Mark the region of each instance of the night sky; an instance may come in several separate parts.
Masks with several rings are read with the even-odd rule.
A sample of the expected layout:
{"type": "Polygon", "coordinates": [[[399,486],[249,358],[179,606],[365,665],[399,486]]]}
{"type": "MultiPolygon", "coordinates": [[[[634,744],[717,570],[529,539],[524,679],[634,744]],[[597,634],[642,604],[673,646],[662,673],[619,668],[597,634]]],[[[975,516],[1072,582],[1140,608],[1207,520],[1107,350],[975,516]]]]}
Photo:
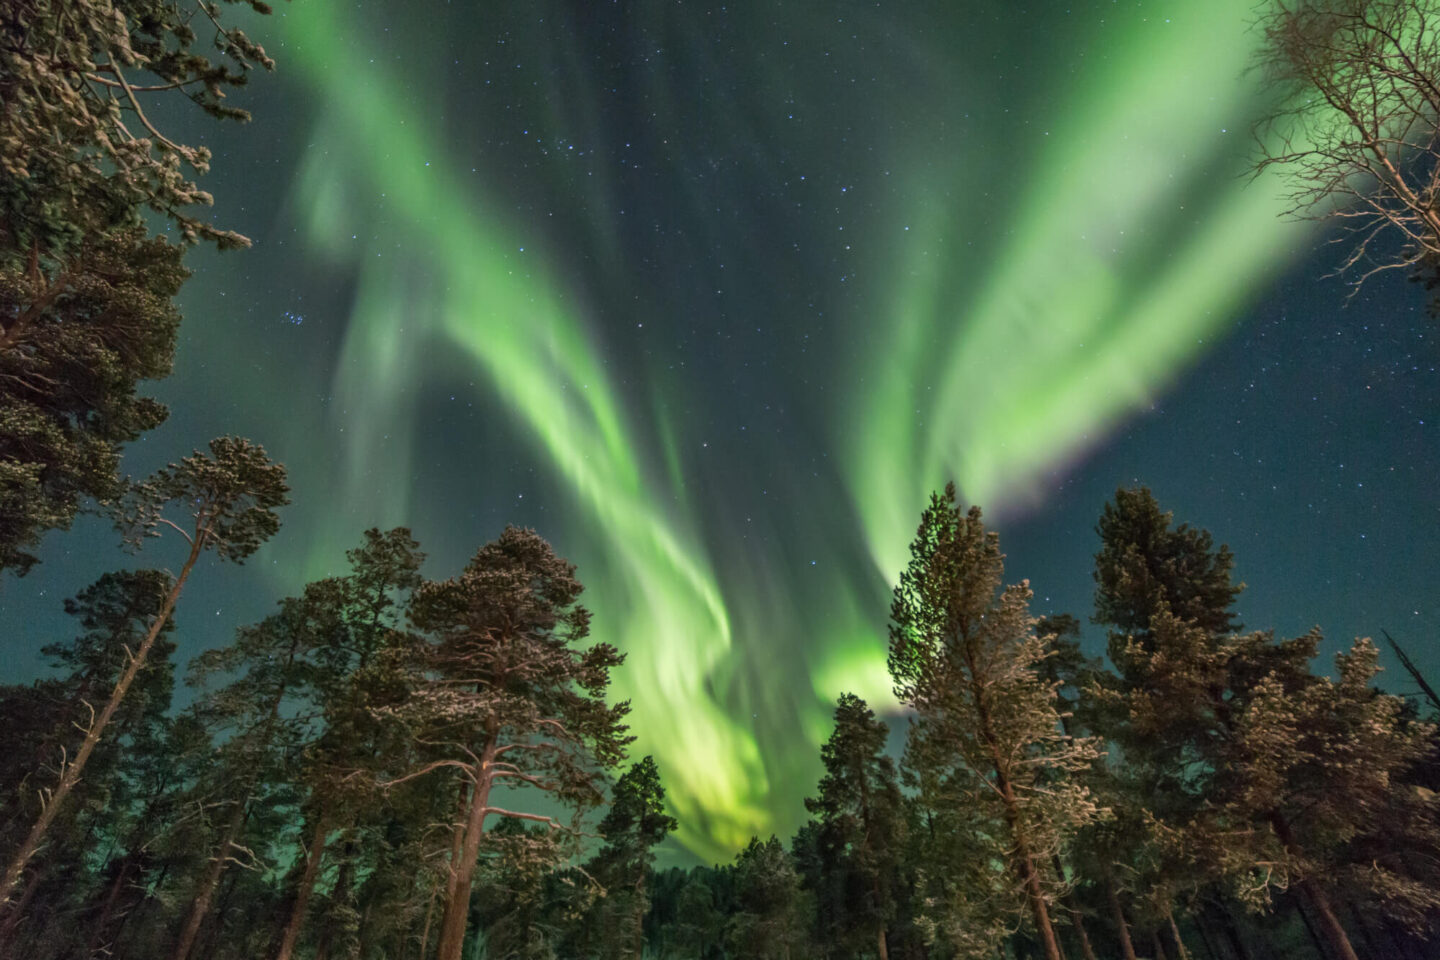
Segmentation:
{"type": "MultiPolygon", "coordinates": [[[[246,253],[195,252],[176,373],[155,390],[174,410],[168,424],[132,447],[126,466],[138,475],[225,432],[251,436],[289,466],[295,495],[279,537],[244,567],[199,570],[177,613],[182,657],[219,643],[307,580],[336,572],[366,526],[410,525],[431,557],[426,573],[447,577],[508,522],[535,527],[578,566],[597,636],[629,652],[616,692],[633,700],[634,757],[654,753],[690,851],[725,858],[753,833],[792,832],[814,787],[834,696],[846,689],[888,706],[885,627],[890,592],[928,492],[953,478],[1000,532],[1010,580],[1031,579],[1037,613],[1090,614],[1095,517],[1118,485],[1146,483],[1177,517],[1207,528],[1236,552],[1244,623],[1293,635],[1319,623],[1330,654],[1355,636],[1389,631],[1439,674],[1440,583],[1440,344],[1419,288],[1388,276],[1358,293],[1325,275],[1343,253],[1322,230],[1282,219],[1281,183],[1244,176],[1265,96],[1251,62],[1253,0],[1002,2],[528,2],[359,4],[298,0],[252,26],[280,67],[233,96],[256,120],[231,128],[176,110],[170,129],[214,149],[215,220],[255,239],[246,253]]],[[[178,546],[159,540],[137,561],[122,560],[103,525],[51,537],[36,572],[0,588],[12,627],[0,650],[10,679],[36,675],[39,643],[70,631],[58,603],[121,562],[179,566],[178,546]]]]}

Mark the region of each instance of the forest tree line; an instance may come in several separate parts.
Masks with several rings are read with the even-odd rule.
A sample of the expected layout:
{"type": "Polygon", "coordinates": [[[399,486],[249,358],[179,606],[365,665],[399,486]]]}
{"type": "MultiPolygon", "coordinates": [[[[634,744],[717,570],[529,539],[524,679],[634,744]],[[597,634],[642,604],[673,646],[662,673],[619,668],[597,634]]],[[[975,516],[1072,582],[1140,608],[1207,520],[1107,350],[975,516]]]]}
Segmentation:
{"type": "MultiPolygon", "coordinates": [[[[0,956],[173,958],[750,957],[1212,957],[1422,958],[1436,955],[1437,773],[1434,717],[1375,686],[1379,651],[1365,639],[1318,667],[1319,633],[1284,639],[1236,623],[1232,556],[1202,531],[1173,521],[1145,489],[1121,490],[1099,518],[1094,623],[1106,632],[1106,660],[1084,657],[1075,616],[1032,617],[1028,583],[1006,584],[998,540],[949,488],[926,508],[892,605],[888,663],[906,722],[898,755],[890,726],[853,695],[840,697],[805,824],[788,843],[756,837],[729,865],[656,872],[655,850],[675,828],[654,761],[630,761],[627,704],[609,702],[608,681],[624,655],[590,635],[575,570],[532,531],[508,528],[451,578],[425,579],[420,548],[405,529],[366,532],[341,573],[310,584],[188,665],[186,706],[175,710],[175,615],[203,557],[240,564],[275,535],[290,494],[284,468],[251,440],[226,436],[138,481],[121,471],[123,447],[165,421],[167,410],[139,390],[172,369],[189,245],[243,248],[249,241],[197,214],[210,154],[159,129],[144,105],[183,97],[215,120],[247,120],[227,99],[271,58],[212,2],[188,7],[166,0],[13,0],[0,15],[0,590],[20,590],[44,540],[87,512],[108,518],[141,562],[106,574],[65,602],[76,634],[46,646],[47,675],[0,689],[0,956]]],[[[1359,217],[1358,266],[1383,228],[1403,236],[1401,256],[1380,264],[1430,281],[1440,244],[1434,115],[1440,62],[1430,0],[1315,0],[1266,8],[1262,65],[1290,99],[1265,124],[1273,149],[1258,162],[1296,169],[1296,211],[1359,217]]]]}
{"type": "MultiPolygon", "coordinates": [[[[1027,582],[1005,586],[998,537],[948,489],[926,509],[891,605],[890,668],[908,719],[898,763],[888,748],[892,730],[857,696],[840,697],[804,825],[788,843],[757,837],[727,866],[655,872],[656,847],[673,831],[658,767],[648,756],[626,767],[628,704],[607,702],[607,681],[624,659],[611,645],[591,643],[574,569],[533,532],[509,527],[449,580],[424,580],[420,548],[406,530],[368,531],[341,575],[318,580],[189,665],[190,705],[172,710],[175,579],[157,569],[110,572],[67,602],[77,636],[44,649],[56,669],[43,680],[0,688],[0,847],[6,859],[0,954],[37,957],[344,957],[781,958],[1142,957],[1430,957],[1440,897],[1437,731],[1410,703],[1376,689],[1377,647],[1362,639],[1337,656],[1333,675],[1314,669],[1320,633],[1285,639],[1235,623],[1231,554],[1202,531],[1172,521],[1146,489],[1119,490],[1099,519],[1094,622],[1107,628],[1109,665],[1083,655],[1074,616],[1031,617],[1027,582]]],[[[224,499],[196,478],[232,478],[219,449],[190,459],[175,498],[188,510],[224,499]]],[[[273,510],[228,510],[215,547],[243,553],[273,510]]]]}

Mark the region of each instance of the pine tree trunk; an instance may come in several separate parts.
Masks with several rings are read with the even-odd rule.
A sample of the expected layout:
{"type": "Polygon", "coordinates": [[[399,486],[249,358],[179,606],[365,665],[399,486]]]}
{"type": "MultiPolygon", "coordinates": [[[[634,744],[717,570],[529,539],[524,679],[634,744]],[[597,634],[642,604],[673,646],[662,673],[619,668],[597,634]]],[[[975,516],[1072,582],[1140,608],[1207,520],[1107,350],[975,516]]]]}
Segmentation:
{"type": "Polygon", "coordinates": [[[494,760],[495,740],[493,735],[486,744],[476,771],[479,776],[472,794],[458,863],[452,862],[451,868],[454,878],[442,916],[440,938],[437,949],[437,960],[461,960],[468,918],[473,879],[481,841],[484,835],[484,823],[488,810],[488,800],[491,784],[489,769],[494,760]]]}
{"type": "Polygon", "coordinates": [[[132,862],[128,857],[121,864],[119,872],[110,886],[98,918],[95,923],[86,948],[86,957],[93,957],[105,938],[105,932],[113,916],[115,907],[130,869],[132,862]]]}
{"type": "Polygon", "coordinates": [[[170,960],[187,960],[202,925],[208,913],[215,893],[228,863],[231,847],[240,834],[246,818],[246,800],[236,804],[222,841],[205,874],[193,900],[190,912],[179,936],[170,960]]]}
{"type": "Polygon", "coordinates": [[[1003,803],[1005,820],[1011,836],[1015,861],[1030,910],[1047,960],[1062,960],[1055,932],[1049,918],[1046,899],[1040,883],[1039,872],[1030,848],[1019,809],[1019,805],[1007,772],[1007,764],[1002,760],[998,740],[993,731],[988,711],[981,704],[981,700],[977,692],[975,700],[984,738],[989,748],[996,777],[996,784],[1003,803]]]}
{"type": "Polygon", "coordinates": [[[1190,960],[1190,954],[1184,943],[1170,905],[1166,903],[1164,910],[1164,916],[1168,923],[1170,933],[1175,946],[1178,960],[1190,960]]]}
{"type": "Polygon", "coordinates": [[[878,928],[877,939],[878,960],[889,960],[889,957],[885,926],[883,924],[878,928]]]}
{"type": "Polygon", "coordinates": [[[230,916],[230,906],[239,885],[239,876],[236,871],[228,870],[222,880],[218,899],[206,919],[206,924],[202,926],[203,936],[197,939],[197,945],[192,951],[193,955],[203,958],[213,958],[217,951],[217,942],[224,933],[226,918],[230,916]]]}
{"type": "Polygon", "coordinates": [[[462,853],[465,835],[465,826],[468,821],[473,785],[463,781],[459,786],[458,795],[458,805],[456,817],[452,832],[449,866],[446,873],[446,882],[444,903],[449,903],[454,896],[457,879],[457,869],[462,853]]]}
{"type": "Polygon", "coordinates": [[[1161,942],[1159,930],[1154,928],[1151,933],[1152,941],[1152,948],[1154,952],[1154,960],[1168,960],[1166,953],[1161,942]]]}
{"type": "Polygon", "coordinates": [[[79,782],[85,766],[137,675],[143,667],[158,636],[171,615],[186,581],[199,557],[205,542],[205,535],[197,530],[184,566],[137,650],[130,656],[126,668],[117,681],[105,706],[86,728],[86,735],[74,758],[65,763],[59,782],[45,803],[39,816],[0,879],[0,907],[8,902],[25,869],[40,847],[48,830],[70,793],[79,782]]]}
{"type": "MultiPolygon", "coordinates": [[[[1096,960],[1095,955],[1083,922],[1082,914],[1073,904],[1073,889],[1071,889],[1064,904],[1079,942],[1084,960],[1096,960]]],[[[1052,862],[1058,878],[1062,885],[1068,882],[1063,862],[1058,853],[1053,855],[1052,862]]],[[[1067,725],[1066,729],[1067,735],[1069,731],[1067,725]]]]}
{"type": "Polygon", "coordinates": [[[1105,893],[1112,915],[1121,949],[1123,960],[1137,960],[1126,919],[1112,880],[1107,875],[1104,880],[1105,893]]]}
{"type": "MultiPolygon", "coordinates": [[[[1302,895],[1310,901],[1319,918],[1321,930],[1340,960],[1359,960],[1357,955],[1325,892],[1307,876],[1301,876],[1296,884],[1302,895]]],[[[1303,862],[1302,852],[1290,829],[1289,824],[1278,811],[1273,811],[1270,816],[1271,825],[1289,855],[1298,862],[1303,862]]]]}
{"type": "Polygon", "coordinates": [[[1078,909],[1071,905],[1069,911],[1084,960],[1098,960],[1083,922],[1083,917],[1078,909]]]}
{"type": "Polygon", "coordinates": [[[1301,880],[1298,884],[1303,894],[1309,898],[1319,918],[1321,929],[1340,960],[1359,960],[1350,942],[1347,934],[1335,913],[1327,895],[1307,878],[1301,880]]]}
{"type": "MultiPolygon", "coordinates": [[[[11,947],[17,935],[23,919],[38,889],[45,870],[32,876],[26,885],[18,902],[11,902],[8,911],[0,910],[0,957],[9,957],[11,947]]],[[[0,908],[5,907],[0,903],[0,908]]]]}
{"type": "Polygon", "coordinates": [[[320,865],[324,852],[329,825],[326,811],[323,805],[317,815],[317,820],[302,876],[299,882],[291,912],[275,956],[275,960],[290,960],[306,915],[309,900],[316,884],[320,865]]]}
{"type": "Polygon", "coordinates": [[[431,892],[426,912],[420,940],[420,948],[417,960],[425,960],[435,901],[438,891],[437,887],[432,886],[431,892]]]}

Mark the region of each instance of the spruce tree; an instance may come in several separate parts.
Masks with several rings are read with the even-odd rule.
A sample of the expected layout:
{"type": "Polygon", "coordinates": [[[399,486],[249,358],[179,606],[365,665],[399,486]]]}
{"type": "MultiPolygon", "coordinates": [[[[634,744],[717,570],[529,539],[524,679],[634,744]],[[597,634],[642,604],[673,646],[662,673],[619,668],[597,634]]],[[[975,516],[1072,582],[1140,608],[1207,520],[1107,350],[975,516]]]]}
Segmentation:
{"type": "Polygon", "coordinates": [[[1148,488],[1117,489],[1113,502],[1106,502],[1096,530],[1101,539],[1101,550],[1095,557],[1095,622],[1113,627],[1117,637],[1138,637],[1143,645],[1153,619],[1162,603],[1178,618],[1215,635],[1240,630],[1231,608],[1245,585],[1230,582],[1234,559],[1225,544],[1215,548],[1210,532],[1184,524],[1173,526],[1173,513],[1163,511],[1148,488]]]}
{"type": "Polygon", "coordinates": [[[740,960],[791,960],[800,956],[807,933],[807,905],[792,859],[778,839],[773,836],[764,842],[755,837],[738,856],[732,868],[735,896],[735,908],[726,921],[724,939],[727,956],[740,960]]]}
{"type": "Polygon", "coordinates": [[[597,826],[605,844],[586,869],[603,886],[604,894],[595,905],[600,935],[601,955],[606,960],[639,959],[644,951],[644,920],[650,905],[647,889],[655,856],[655,848],[678,827],[678,822],[665,812],[664,793],[657,764],[648,756],[635,764],[619,778],[611,792],[610,808],[597,826]]]}
{"type": "Polygon", "coordinates": [[[825,771],[816,797],[806,799],[805,806],[815,819],[813,830],[814,867],[805,872],[807,885],[815,897],[818,944],[837,956],[851,956],[874,949],[881,960],[889,960],[888,929],[895,918],[899,863],[906,842],[903,804],[894,763],[885,752],[888,729],[860,698],[848,693],[840,696],[834,715],[834,731],[820,752],[825,771]]]}

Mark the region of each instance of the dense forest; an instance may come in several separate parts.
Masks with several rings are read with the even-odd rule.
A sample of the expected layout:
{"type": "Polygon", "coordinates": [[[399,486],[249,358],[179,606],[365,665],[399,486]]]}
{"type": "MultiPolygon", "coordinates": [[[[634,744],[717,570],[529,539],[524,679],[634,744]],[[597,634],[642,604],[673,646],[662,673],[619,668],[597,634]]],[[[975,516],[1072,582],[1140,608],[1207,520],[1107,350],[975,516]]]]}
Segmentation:
{"type": "MultiPolygon", "coordinates": [[[[753,838],[730,864],[658,870],[658,850],[679,825],[666,806],[663,768],[634,749],[628,704],[610,694],[625,653],[593,639],[579,571],[534,530],[508,526],[448,578],[427,578],[421,546],[406,528],[366,530],[338,573],[307,584],[184,666],[174,661],[187,583],[245,561],[277,534],[291,494],[285,469],[252,440],[227,435],[139,480],[121,472],[122,449],[166,419],[165,407],[137,391],[172,367],[187,244],[243,248],[248,241],[194,214],[209,152],[172,140],[151,121],[140,96],[185,99],[216,120],[246,120],[225,98],[271,58],[212,3],[183,7],[165,0],[18,0],[0,14],[0,591],[22,591],[44,537],[62,535],[82,513],[114,521],[117,542],[137,555],[63,601],[75,629],[43,649],[51,667],[41,678],[0,687],[0,956],[35,958],[640,958],[1163,958],[1344,960],[1440,957],[1440,699],[1397,642],[1385,638],[1424,695],[1406,699],[1380,689],[1378,644],[1359,638],[1327,664],[1318,629],[1294,638],[1237,621],[1233,554],[1203,529],[1176,520],[1143,485],[1118,489],[1095,523],[1092,610],[1035,616],[1029,582],[1006,570],[998,536],[950,485],[923,504],[905,568],[894,572],[887,659],[897,710],[841,695],[797,834],[753,838]],[[1086,623],[1106,655],[1086,656],[1086,623]]],[[[1363,229],[1398,228],[1413,241],[1393,263],[1430,285],[1440,239],[1431,156],[1440,62],[1421,2],[1285,5],[1267,22],[1276,81],[1321,88],[1357,126],[1387,133],[1357,138],[1300,110],[1265,121],[1302,124],[1313,150],[1274,151],[1260,165],[1300,163],[1299,204],[1316,204],[1315,183],[1352,190],[1357,169],[1376,180],[1363,229]],[[1392,92],[1363,111],[1360,77],[1380,78],[1392,92]],[[1343,38],[1370,43],[1326,61],[1343,38]]]]}

